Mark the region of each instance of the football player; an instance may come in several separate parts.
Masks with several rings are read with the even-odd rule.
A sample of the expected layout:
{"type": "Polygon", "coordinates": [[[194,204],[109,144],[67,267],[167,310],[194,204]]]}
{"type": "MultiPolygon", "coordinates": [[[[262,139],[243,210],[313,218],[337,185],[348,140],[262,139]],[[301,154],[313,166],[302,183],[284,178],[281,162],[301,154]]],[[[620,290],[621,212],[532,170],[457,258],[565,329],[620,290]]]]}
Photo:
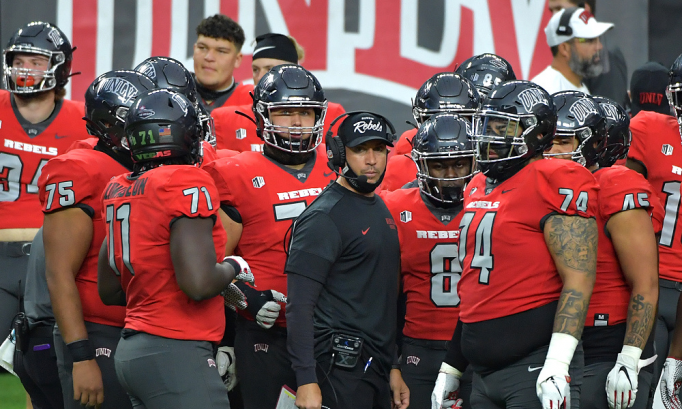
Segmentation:
{"type": "Polygon", "coordinates": [[[589,306],[582,339],[583,343],[585,367],[581,396],[581,408],[608,409],[643,408],[647,407],[652,379],[652,368],[639,360],[642,356],[651,364],[655,358],[651,333],[654,323],[658,292],[658,264],[655,231],[651,221],[654,208],[659,219],[663,212],[659,202],[647,180],[632,170],[622,166],[611,166],[623,152],[614,152],[614,146],[623,145],[624,133],[629,137],[629,119],[625,110],[613,102],[604,98],[597,99],[578,91],[564,91],[552,95],[558,111],[558,124],[555,139],[548,156],[569,155],[567,159],[580,163],[593,173],[599,184],[597,223],[599,230],[599,249],[597,263],[597,277],[589,306]],[[610,167],[599,168],[599,162],[610,167]]]}
{"type": "Polygon", "coordinates": [[[198,37],[193,47],[193,56],[195,77],[201,102],[209,112],[218,107],[232,105],[240,105],[250,103],[251,99],[250,93],[254,86],[236,82],[233,75],[234,70],[240,66],[242,59],[241,49],[245,40],[244,32],[240,25],[229,17],[221,14],[217,14],[203,19],[195,30],[198,37]]]}
{"type": "Polygon", "coordinates": [[[655,333],[658,356],[654,369],[654,379],[658,379],[665,363],[665,376],[661,384],[664,402],[668,403],[672,402],[679,407],[680,403],[678,396],[680,382],[682,377],[679,360],[682,356],[679,330],[675,331],[680,317],[676,308],[682,287],[682,230],[680,226],[680,186],[682,186],[682,149],[679,144],[682,131],[682,54],[673,63],[670,70],[669,84],[666,90],[670,105],[674,112],[674,117],[649,111],[642,111],[631,119],[632,142],[627,158],[627,166],[645,176],[664,205],[665,213],[661,234],[658,241],[659,261],[659,299],[655,333]],[[674,344],[670,346],[670,358],[665,359],[671,338],[674,344]]]}
{"type": "Polygon", "coordinates": [[[494,87],[505,81],[516,80],[516,77],[512,67],[505,59],[497,55],[489,53],[483,53],[469,58],[456,68],[455,72],[461,75],[472,82],[481,95],[482,98],[487,96],[494,87]]]}
{"type": "Polygon", "coordinates": [[[88,88],[85,95],[85,118],[89,133],[99,139],[92,149],[75,149],[48,162],[39,181],[40,199],[45,217],[43,230],[47,283],[58,328],[55,332],[55,344],[65,404],[66,408],[79,408],[81,404],[93,406],[104,403],[103,408],[118,408],[131,407],[130,402],[116,378],[113,357],[122,327],[125,313],[123,307],[108,307],[101,303],[97,290],[97,257],[105,232],[105,224],[101,217],[101,195],[110,178],[133,169],[130,154],[122,145],[124,118],[137,94],[155,88],[156,84],[146,75],[133,71],[112,71],[99,76],[88,88]]]}
{"type": "MultiPolygon", "coordinates": [[[[433,76],[420,87],[413,102],[413,115],[418,127],[433,115],[442,112],[454,112],[471,123],[474,112],[480,107],[480,97],[473,84],[458,74],[447,72],[443,72],[433,76]]],[[[417,128],[404,132],[389,155],[386,173],[381,189],[391,191],[399,189],[406,184],[414,180],[417,170],[414,162],[409,155],[412,149],[412,140],[417,131],[417,128]]]]}
{"type": "Polygon", "coordinates": [[[6,339],[10,329],[12,319],[19,311],[19,299],[23,291],[23,278],[26,272],[30,244],[43,221],[38,194],[38,182],[42,168],[48,160],[64,153],[71,144],[88,136],[82,117],[84,104],[63,99],[66,85],[71,74],[73,49],[68,39],[60,29],[51,24],[43,22],[33,22],[24,26],[13,34],[3,52],[3,81],[5,90],[0,90],[0,262],[3,270],[0,281],[0,339],[6,339]]]}
{"type": "Polygon", "coordinates": [[[196,166],[201,160],[202,132],[197,112],[191,102],[181,94],[167,89],[157,89],[138,95],[128,113],[125,124],[125,139],[134,163],[133,172],[120,175],[108,182],[101,197],[99,215],[106,223],[106,236],[99,249],[98,270],[99,294],[105,305],[125,305],[125,327],[121,332],[115,359],[116,372],[134,407],[159,408],[229,408],[229,402],[214,359],[213,345],[222,339],[225,327],[224,302],[220,294],[235,278],[244,279],[251,275],[247,264],[238,257],[222,257],[226,236],[217,215],[219,203],[217,190],[210,176],[196,166]]]}
{"type": "Polygon", "coordinates": [[[232,157],[238,152],[227,149],[223,149],[220,153],[216,151],[216,144],[215,129],[213,119],[210,114],[201,102],[195,81],[190,72],[185,68],[183,64],[176,60],[168,57],[150,57],[135,67],[135,71],[141,72],[147,75],[154,80],[159,88],[169,89],[182,94],[190,100],[197,111],[202,129],[202,140],[203,157],[202,164],[207,163],[219,157],[232,157]]]}
{"type": "Polygon", "coordinates": [[[431,409],[431,394],[441,363],[445,357],[447,342],[451,339],[458,316],[459,299],[456,290],[461,271],[457,250],[464,186],[472,178],[475,152],[470,138],[471,126],[467,121],[450,112],[433,115],[421,125],[413,141],[413,157],[417,165],[417,181],[407,185],[403,188],[383,195],[383,199],[397,224],[401,249],[402,288],[406,295],[406,309],[401,366],[402,376],[410,391],[410,407],[421,409],[431,409]]]}
{"type": "Polygon", "coordinates": [[[439,406],[457,390],[463,369],[458,363],[457,355],[466,357],[474,369],[471,406],[477,408],[517,407],[554,409],[561,407],[578,407],[579,380],[570,378],[581,373],[581,362],[573,356],[580,338],[595,277],[597,254],[597,226],[595,221],[597,186],[593,176],[582,166],[569,162],[543,160],[542,153],[551,145],[557,120],[556,109],[551,98],[542,88],[528,81],[510,81],[498,85],[489,95],[476,117],[477,165],[481,171],[465,188],[458,251],[463,273],[457,287],[460,300],[460,319],[434,388],[433,404],[439,406]]]}
{"type": "MultiPolygon", "coordinates": [[[[255,118],[252,109],[252,100],[248,103],[240,106],[232,106],[215,109],[211,114],[215,120],[216,134],[218,138],[217,147],[240,151],[263,151],[263,142],[257,134],[255,118]]],[[[302,48],[293,37],[274,33],[268,33],[257,37],[252,59],[253,83],[258,84],[260,80],[272,67],[286,63],[297,64],[304,58],[304,52],[302,48]]],[[[328,106],[325,125],[325,133],[329,128],[329,124],[332,120],[345,112],[344,108],[338,103],[328,102],[328,106]]]]}
{"type": "Polygon", "coordinates": [[[235,344],[240,389],[247,409],[275,407],[283,384],[295,389],[296,381],[286,347],[285,315],[280,313],[287,291],[284,270],[286,255],[283,243],[293,221],[336,175],[326,167],[324,152],[318,147],[321,141],[327,101],[318,80],[300,65],[286,64],[275,67],[261,79],[254,91],[253,111],[257,119],[259,136],[265,141],[264,152],[243,152],[235,157],[206,164],[205,168],[214,179],[220,195],[221,207],[220,215],[228,235],[225,253],[241,255],[248,261],[258,282],[258,290],[243,284],[242,288],[247,298],[248,308],[238,317],[235,344]],[[262,368],[267,368],[267,376],[263,376],[262,368]]]}

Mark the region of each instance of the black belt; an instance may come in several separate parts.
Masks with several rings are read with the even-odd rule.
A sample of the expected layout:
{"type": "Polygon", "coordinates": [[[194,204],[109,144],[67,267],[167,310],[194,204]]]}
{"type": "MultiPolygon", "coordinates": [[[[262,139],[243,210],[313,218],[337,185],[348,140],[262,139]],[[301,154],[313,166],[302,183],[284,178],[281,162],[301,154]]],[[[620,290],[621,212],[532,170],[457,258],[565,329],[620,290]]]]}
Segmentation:
{"type": "Polygon", "coordinates": [[[52,338],[53,334],[53,330],[54,326],[50,325],[39,325],[30,330],[30,337],[41,337],[52,338]]]}
{"type": "Polygon", "coordinates": [[[675,289],[676,290],[682,292],[682,283],[670,280],[659,278],[659,286],[663,288],[675,289]]]}
{"type": "Polygon", "coordinates": [[[417,346],[429,349],[440,350],[447,350],[449,345],[450,341],[436,340],[421,339],[417,339],[405,336],[403,338],[403,342],[406,343],[417,346]]]}
{"type": "Polygon", "coordinates": [[[29,256],[32,242],[26,242],[18,241],[16,242],[0,242],[0,255],[5,256],[12,257],[16,257],[29,256]]]}

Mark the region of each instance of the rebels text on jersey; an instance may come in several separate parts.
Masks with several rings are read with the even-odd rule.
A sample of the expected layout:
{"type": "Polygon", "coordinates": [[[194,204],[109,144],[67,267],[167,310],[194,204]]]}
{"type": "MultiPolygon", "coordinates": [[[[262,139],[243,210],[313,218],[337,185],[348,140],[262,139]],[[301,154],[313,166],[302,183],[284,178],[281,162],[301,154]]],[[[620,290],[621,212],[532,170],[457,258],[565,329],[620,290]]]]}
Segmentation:
{"type": "Polygon", "coordinates": [[[457,294],[457,284],[460,278],[461,270],[458,259],[459,223],[463,212],[450,215],[451,219],[444,221],[438,219],[426,206],[418,188],[407,188],[381,194],[398,227],[401,255],[401,273],[403,289],[407,296],[404,335],[413,338],[435,340],[450,340],[458,317],[459,298],[457,294]]]}
{"type": "Polygon", "coordinates": [[[606,226],[610,217],[617,213],[633,209],[645,209],[652,217],[655,231],[659,231],[663,213],[662,207],[652,188],[643,176],[634,171],[622,166],[615,165],[611,167],[597,170],[594,175],[600,187],[598,195],[599,212],[597,217],[598,229],[598,251],[596,280],[588,309],[585,326],[615,325],[626,321],[628,306],[630,298],[630,289],[624,278],[616,253],[610,238],[607,234],[606,226]]]}
{"type": "Polygon", "coordinates": [[[101,195],[105,187],[112,177],[128,172],[128,170],[108,154],[92,149],[76,149],[51,160],[44,166],[39,183],[39,197],[43,212],[47,214],[67,208],[78,207],[92,218],[92,238],[89,249],[75,278],[81,302],[83,317],[85,321],[118,327],[123,327],[125,312],[124,306],[105,306],[100,299],[97,286],[97,265],[99,251],[105,235],[106,227],[101,215],[101,195]]]}
{"type": "Polygon", "coordinates": [[[130,174],[120,175],[109,182],[102,195],[102,216],[107,224],[106,240],[110,267],[119,275],[127,299],[125,327],[166,338],[217,342],[221,340],[225,329],[224,301],[220,295],[200,302],[192,300],[181,290],[177,282],[170,252],[170,234],[173,221],[181,217],[214,218],[213,237],[217,262],[222,261],[227,237],[217,214],[219,206],[218,193],[211,177],[202,169],[185,165],[166,165],[146,172],[136,178],[130,178],[130,174]]]}
{"type": "Polygon", "coordinates": [[[482,174],[476,175],[466,188],[460,235],[459,256],[463,271],[458,287],[460,299],[460,319],[465,323],[480,322],[514,314],[542,306],[559,299],[562,282],[546,244],[543,231],[545,222],[550,215],[564,215],[586,217],[596,217],[598,186],[591,172],[576,163],[560,160],[537,160],[527,165],[516,174],[490,191],[486,191],[486,177],[482,174]]]}
{"type": "Polygon", "coordinates": [[[38,182],[43,166],[51,159],[66,152],[70,145],[75,141],[89,137],[82,117],[84,110],[83,103],[66,100],[59,101],[54,110],[58,110],[49,124],[43,131],[34,135],[28,135],[17,118],[18,112],[14,110],[11,100],[11,93],[0,89],[0,229],[15,228],[39,228],[43,221],[40,202],[38,198],[38,182]]]}
{"type": "MultiPolygon", "coordinates": [[[[315,163],[309,175],[301,173],[296,176],[291,174],[260,153],[254,152],[244,152],[231,158],[217,160],[208,164],[204,168],[214,179],[220,195],[221,204],[234,207],[241,215],[243,228],[240,240],[235,249],[235,254],[245,258],[251,268],[260,290],[274,289],[286,295],[287,279],[284,270],[286,255],[284,248],[285,237],[293,221],[322,191],[336,176],[326,165],[324,152],[319,146],[315,154],[315,163]]],[[[276,324],[284,326],[285,320],[284,314],[280,314],[276,324]]]]}
{"type": "Polygon", "coordinates": [[[631,120],[632,142],[628,155],[629,159],[642,163],[646,168],[647,179],[653,188],[665,209],[665,215],[659,241],[659,278],[682,282],[682,228],[680,218],[680,206],[682,178],[682,150],[679,127],[674,117],[647,111],[641,111],[631,120]]]}

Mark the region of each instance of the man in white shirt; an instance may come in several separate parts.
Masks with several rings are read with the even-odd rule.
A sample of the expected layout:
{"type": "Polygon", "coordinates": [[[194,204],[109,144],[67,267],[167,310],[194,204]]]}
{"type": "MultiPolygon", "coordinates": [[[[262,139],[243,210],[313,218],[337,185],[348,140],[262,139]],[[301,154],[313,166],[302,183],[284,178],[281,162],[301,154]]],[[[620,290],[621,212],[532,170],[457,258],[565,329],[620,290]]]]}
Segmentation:
{"type": "Polygon", "coordinates": [[[612,23],[599,23],[590,12],[578,7],[571,7],[554,14],[545,29],[547,40],[553,55],[553,63],[531,80],[551,94],[561,91],[570,90],[575,90],[589,93],[589,90],[582,79],[595,77],[603,72],[605,51],[599,38],[608,30],[614,27],[612,23]]]}

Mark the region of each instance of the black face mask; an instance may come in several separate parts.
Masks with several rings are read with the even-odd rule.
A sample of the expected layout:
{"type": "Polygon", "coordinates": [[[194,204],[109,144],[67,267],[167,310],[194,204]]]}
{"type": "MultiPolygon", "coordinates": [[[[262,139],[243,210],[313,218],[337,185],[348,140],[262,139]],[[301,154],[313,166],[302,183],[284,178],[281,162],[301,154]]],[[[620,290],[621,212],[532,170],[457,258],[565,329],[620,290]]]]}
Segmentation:
{"type": "Polygon", "coordinates": [[[283,165],[298,165],[306,163],[312,158],[315,153],[315,151],[304,153],[292,153],[286,152],[268,145],[269,144],[264,144],[264,148],[263,152],[265,156],[283,165]]]}
{"type": "Polygon", "coordinates": [[[357,191],[362,194],[367,194],[373,192],[382,182],[385,175],[385,169],[382,173],[379,179],[376,183],[372,183],[368,182],[368,178],[364,175],[358,176],[355,173],[347,164],[345,168],[344,168],[342,176],[344,176],[348,183],[352,187],[357,191]]]}

